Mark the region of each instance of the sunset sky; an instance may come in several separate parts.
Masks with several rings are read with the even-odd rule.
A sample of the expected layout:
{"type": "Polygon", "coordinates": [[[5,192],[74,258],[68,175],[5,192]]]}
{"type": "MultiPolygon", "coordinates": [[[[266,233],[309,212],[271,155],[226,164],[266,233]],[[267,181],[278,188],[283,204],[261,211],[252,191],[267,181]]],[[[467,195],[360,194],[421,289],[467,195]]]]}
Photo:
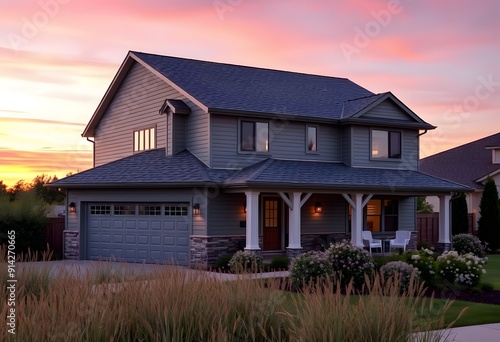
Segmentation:
{"type": "Polygon", "coordinates": [[[272,1],[266,0],[100,0],[0,0],[0,179],[10,187],[22,178],[28,182],[41,173],[63,177],[69,172],[82,171],[92,166],[91,144],[80,136],[128,51],[132,50],[221,62],[345,77],[376,93],[391,91],[422,118],[439,128],[422,136],[421,156],[427,156],[500,131],[500,2],[493,0],[484,1],[452,0],[431,1],[301,0],[272,1]]]}

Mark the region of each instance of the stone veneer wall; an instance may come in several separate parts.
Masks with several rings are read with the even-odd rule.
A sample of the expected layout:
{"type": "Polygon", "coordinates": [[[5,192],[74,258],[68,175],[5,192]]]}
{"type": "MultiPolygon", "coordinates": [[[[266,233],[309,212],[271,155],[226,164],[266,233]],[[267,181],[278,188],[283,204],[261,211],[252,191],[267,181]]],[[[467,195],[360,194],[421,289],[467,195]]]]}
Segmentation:
{"type": "Polygon", "coordinates": [[[190,266],[193,268],[207,268],[215,264],[220,255],[231,255],[244,248],[246,241],[246,236],[191,236],[191,247],[190,266]]]}
{"type": "Polygon", "coordinates": [[[79,231],[74,231],[66,230],[63,232],[64,236],[64,259],[77,260],[79,259],[79,231]]]}

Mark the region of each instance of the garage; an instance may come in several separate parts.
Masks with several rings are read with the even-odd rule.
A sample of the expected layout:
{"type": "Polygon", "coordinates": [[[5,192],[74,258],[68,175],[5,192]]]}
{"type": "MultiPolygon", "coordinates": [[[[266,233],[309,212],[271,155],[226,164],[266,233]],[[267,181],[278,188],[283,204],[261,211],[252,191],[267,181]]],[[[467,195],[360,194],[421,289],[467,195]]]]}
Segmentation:
{"type": "Polygon", "coordinates": [[[119,261],[155,263],[172,263],[182,265],[187,265],[189,260],[189,237],[191,216],[188,203],[89,203],[87,209],[87,247],[86,254],[88,259],[97,260],[108,260],[113,259],[119,261]]]}

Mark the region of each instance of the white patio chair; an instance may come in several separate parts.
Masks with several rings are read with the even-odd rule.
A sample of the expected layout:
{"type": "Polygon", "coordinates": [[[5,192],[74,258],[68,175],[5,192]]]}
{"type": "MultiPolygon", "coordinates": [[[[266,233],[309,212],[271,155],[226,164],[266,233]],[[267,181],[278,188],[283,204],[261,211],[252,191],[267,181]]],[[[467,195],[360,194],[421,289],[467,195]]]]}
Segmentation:
{"type": "Polygon", "coordinates": [[[396,233],[395,239],[391,239],[390,242],[390,251],[394,248],[402,248],[404,252],[405,251],[409,243],[411,235],[411,231],[407,231],[398,230],[396,233]]]}
{"type": "Polygon", "coordinates": [[[378,239],[374,239],[373,240],[371,231],[362,231],[362,236],[363,242],[369,249],[370,256],[373,248],[380,248],[381,252],[382,250],[382,241],[378,239]]]}

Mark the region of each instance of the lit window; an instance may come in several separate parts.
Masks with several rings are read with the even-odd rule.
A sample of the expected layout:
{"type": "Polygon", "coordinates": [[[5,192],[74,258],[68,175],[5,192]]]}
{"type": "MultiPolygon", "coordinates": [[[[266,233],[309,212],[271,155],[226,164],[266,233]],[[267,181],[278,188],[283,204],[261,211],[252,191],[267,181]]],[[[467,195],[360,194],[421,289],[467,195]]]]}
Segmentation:
{"type": "Polygon", "coordinates": [[[155,128],[147,128],[149,129],[145,129],[134,131],[133,138],[134,136],[134,152],[142,151],[146,150],[153,149],[156,147],[156,143],[155,128]]]}
{"type": "Polygon", "coordinates": [[[366,228],[372,232],[393,231],[398,230],[398,200],[390,200],[376,199],[369,201],[366,207],[366,228]]]}
{"type": "Polygon", "coordinates": [[[269,152],[269,127],[268,123],[260,122],[241,121],[240,140],[240,145],[241,151],[269,152]]]}
{"type": "Polygon", "coordinates": [[[386,159],[390,158],[397,159],[401,158],[401,132],[393,131],[372,130],[371,143],[371,157],[375,159],[386,159]]]}
{"type": "Polygon", "coordinates": [[[312,152],[316,152],[317,150],[317,127],[311,126],[307,126],[306,138],[307,150],[307,151],[312,152]]]}

